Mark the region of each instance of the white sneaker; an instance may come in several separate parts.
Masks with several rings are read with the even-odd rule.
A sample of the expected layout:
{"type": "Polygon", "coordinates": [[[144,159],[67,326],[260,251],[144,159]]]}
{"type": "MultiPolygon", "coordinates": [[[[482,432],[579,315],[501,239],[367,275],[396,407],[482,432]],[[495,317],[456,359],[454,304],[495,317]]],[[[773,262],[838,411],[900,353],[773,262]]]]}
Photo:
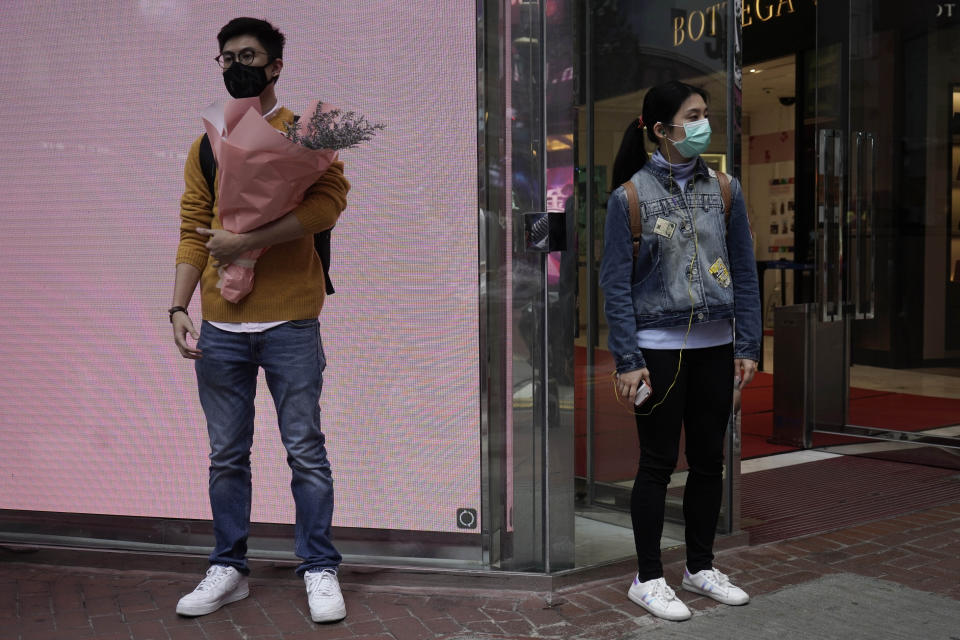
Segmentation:
{"type": "Polygon", "coordinates": [[[304,575],[311,617],[314,622],[335,622],[346,618],[346,608],[337,577],[336,571],[329,569],[307,571],[304,575]]]}
{"type": "Polygon", "coordinates": [[[685,604],[677,598],[675,593],[666,583],[663,577],[640,583],[638,575],[634,580],[628,592],[628,598],[635,603],[646,609],[655,616],[668,620],[681,621],[689,619],[692,614],[685,604]]]}
{"type": "Polygon", "coordinates": [[[182,597],[177,604],[176,613],[183,616],[199,616],[211,613],[219,609],[223,605],[246,598],[249,594],[247,577],[232,567],[221,565],[211,565],[206,573],[206,577],[201,581],[193,592],[182,597]]]}
{"type": "Polygon", "coordinates": [[[685,568],[684,576],[681,585],[683,589],[706,596],[728,605],[743,605],[749,603],[749,595],[744,591],[730,582],[728,576],[715,569],[705,570],[692,574],[685,568]]]}

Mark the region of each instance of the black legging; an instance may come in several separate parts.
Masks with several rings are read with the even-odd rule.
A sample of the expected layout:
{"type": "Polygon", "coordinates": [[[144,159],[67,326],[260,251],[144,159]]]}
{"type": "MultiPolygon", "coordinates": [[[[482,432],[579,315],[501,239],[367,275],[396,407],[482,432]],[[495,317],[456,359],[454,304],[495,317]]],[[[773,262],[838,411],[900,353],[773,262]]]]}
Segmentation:
{"type": "Polygon", "coordinates": [[[715,347],[684,350],[679,374],[672,390],[667,393],[678,367],[680,350],[643,350],[655,392],[636,413],[641,454],[631,500],[631,511],[638,561],[639,581],[646,581],[664,576],[660,556],[660,542],[663,528],[666,490],[678,458],[681,423],[685,431],[686,454],[689,470],[683,496],[687,566],[692,573],[712,568],[713,554],[712,550],[722,497],[722,486],[724,437],[732,405],[734,369],[732,344],[715,347]],[[645,416],[665,395],[667,399],[649,415],[645,416]]]}

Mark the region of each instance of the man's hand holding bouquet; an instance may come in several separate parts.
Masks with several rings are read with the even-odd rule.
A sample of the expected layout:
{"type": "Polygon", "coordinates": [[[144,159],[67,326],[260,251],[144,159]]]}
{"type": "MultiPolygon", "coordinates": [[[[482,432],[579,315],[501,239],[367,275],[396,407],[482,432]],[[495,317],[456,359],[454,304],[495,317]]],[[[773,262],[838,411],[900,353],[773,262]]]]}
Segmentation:
{"type": "MultiPolygon", "coordinates": [[[[216,101],[204,110],[202,117],[219,170],[219,182],[216,195],[220,220],[224,229],[235,234],[248,232],[268,224],[286,215],[302,201],[306,191],[338,157],[337,150],[350,148],[370,139],[384,125],[368,123],[364,117],[351,112],[343,113],[318,101],[309,109],[305,127],[298,121],[288,125],[286,134],[277,130],[262,117],[259,97],[216,101]]],[[[220,264],[218,285],[225,300],[236,304],[253,289],[255,260],[268,249],[245,252],[231,264],[220,264]]]]}

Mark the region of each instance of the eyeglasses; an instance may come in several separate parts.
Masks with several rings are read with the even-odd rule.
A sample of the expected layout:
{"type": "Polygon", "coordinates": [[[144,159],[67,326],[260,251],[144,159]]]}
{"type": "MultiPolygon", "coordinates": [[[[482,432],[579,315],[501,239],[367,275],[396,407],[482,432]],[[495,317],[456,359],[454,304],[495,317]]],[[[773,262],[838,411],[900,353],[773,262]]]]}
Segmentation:
{"type": "Polygon", "coordinates": [[[258,54],[270,55],[265,52],[250,48],[246,48],[237,53],[231,52],[223,52],[215,58],[216,62],[224,69],[228,68],[235,62],[245,65],[250,65],[256,58],[258,54]]]}

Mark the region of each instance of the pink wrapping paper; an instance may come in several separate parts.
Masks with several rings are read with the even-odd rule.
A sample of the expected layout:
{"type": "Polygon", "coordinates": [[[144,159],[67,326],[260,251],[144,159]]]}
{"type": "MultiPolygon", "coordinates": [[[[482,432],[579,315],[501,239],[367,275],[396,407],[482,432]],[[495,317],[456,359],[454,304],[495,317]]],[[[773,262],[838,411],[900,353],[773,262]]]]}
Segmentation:
{"type": "MultiPolygon", "coordinates": [[[[335,150],[311,150],[290,141],[262,117],[259,98],[225,99],[214,103],[203,110],[202,117],[220,173],[217,197],[219,215],[223,228],[234,233],[244,233],[268,224],[286,215],[302,201],[306,191],[338,157],[335,150]]],[[[268,249],[244,253],[239,260],[220,269],[218,285],[224,298],[236,304],[253,289],[255,260],[268,249]]]]}

